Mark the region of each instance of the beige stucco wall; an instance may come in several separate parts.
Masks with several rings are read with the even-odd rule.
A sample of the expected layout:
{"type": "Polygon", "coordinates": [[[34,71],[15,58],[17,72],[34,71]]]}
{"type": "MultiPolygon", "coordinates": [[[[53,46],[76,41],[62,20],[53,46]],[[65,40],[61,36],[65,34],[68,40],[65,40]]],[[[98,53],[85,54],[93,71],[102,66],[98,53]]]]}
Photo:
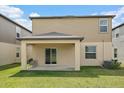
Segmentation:
{"type": "Polygon", "coordinates": [[[24,29],[21,29],[21,36],[31,36],[33,34],[29,32],[24,29]]]}
{"type": "MultiPolygon", "coordinates": [[[[20,63],[21,61],[21,51],[20,51],[17,51],[17,48],[20,48],[20,50],[22,49],[21,48],[20,45],[7,43],[1,42],[0,43],[0,65],[4,65],[14,63],[20,63]],[[19,52],[20,57],[16,57],[16,53],[19,52]]],[[[26,53],[28,54],[27,57],[30,58],[32,57],[32,46],[28,45],[27,48],[28,52],[26,53]]]]}
{"type": "Polygon", "coordinates": [[[74,44],[37,44],[39,45],[34,45],[32,46],[34,55],[33,58],[36,60],[38,60],[38,64],[44,66],[42,65],[47,65],[49,64],[45,64],[45,48],[56,48],[57,50],[57,65],[63,66],[67,66],[74,67],[75,63],[75,55],[74,46],[75,48],[74,44]]]}
{"type": "Polygon", "coordinates": [[[85,43],[81,43],[81,65],[84,66],[95,66],[102,65],[103,61],[106,60],[111,60],[112,58],[112,43],[110,42],[83,42],[85,43]],[[93,46],[92,45],[96,46],[96,59],[85,59],[85,46],[87,46],[89,45],[93,46]]]}
{"type": "Polygon", "coordinates": [[[108,41],[106,42],[111,42],[112,40],[111,36],[112,34],[111,35],[112,27],[112,22],[111,24],[112,18],[108,18],[108,23],[109,27],[108,28],[108,32],[106,33],[100,33],[99,28],[99,18],[64,18],[62,19],[32,19],[32,30],[34,35],[36,34],[40,34],[50,32],[57,32],[70,34],[75,35],[85,36],[83,37],[85,38],[83,42],[100,42],[104,40],[105,42],[108,41]]]}
{"type": "MultiPolygon", "coordinates": [[[[112,43],[110,42],[84,42],[85,43],[81,43],[80,56],[80,62],[81,66],[101,66],[104,60],[111,60],[112,58],[112,43]],[[92,45],[90,46],[95,45],[96,47],[96,59],[86,59],[85,56],[85,46],[89,46],[87,45],[92,45]]],[[[45,62],[45,48],[49,48],[54,47],[52,48],[57,48],[57,53],[58,51],[57,56],[57,65],[74,66],[75,61],[73,60],[75,60],[74,51],[74,45],[72,44],[43,44],[39,45],[33,45],[33,49],[34,59],[38,60],[40,66],[41,64],[42,66],[46,64],[44,64],[45,62]]]]}
{"type": "Polygon", "coordinates": [[[57,59],[58,63],[57,65],[63,66],[67,66],[74,67],[76,71],[79,71],[80,69],[80,41],[78,40],[23,40],[21,43],[21,66],[22,70],[26,70],[27,68],[27,62],[26,64],[28,57],[26,57],[30,54],[27,54],[28,52],[27,46],[30,45],[32,45],[32,55],[33,59],[37,60],[40,66],[41,65],[42,65],[42,67],[45,59],[44,54],[45,53],[44,49],[47,48],[52,47],[56,47],[59,52],[57,54],[57,59]]]}
{"type": "Polygon", "coordinates": [[[25,29],[15,24],[0,16],[0,65],[11,64],[11,63],[20,62],[20,58],[16,58],[16,48],[17,46],[20,47],[20,41],[18,40],[16,40],[16,27],[19,27],[21,30],[21,36],[25,36],[30,35],[32,34],[25,29]]]}
{"type": "MultiPolygon", "coordinates": [[[[69,39],[68,41],[64,40],[37,40],[36,42],[34,41],[28,40],[30,41],[26,41],[30,44],[32,44],[32,48],[33,50],[32,55],[33,53],[32,57],[36,60],[38,60],[39,65],[42,65],[43,66],[45,62],[45,48],[57,48],[57,62],[58,60],[57,65],[59,65],[74,66],[75,62],[75,53],[74,42],[75,42],[77,41],[73,41],[71,44],[71,40],[69,45],[69,39]],[[63,43],[66,42],[65,44],[63,43]]],[[[81,44],[80,49],[81,47],[80,52],[80,65],[83,66],[101,66],[104,60],[111,60],[112,58],[112,43],[110,42],[82,42],[81,41],[80,46],[81,44]],[[85,56],[85,46],[89,46],[87,45],[93,46],[91,45],[95,45],[96,47],[96,59],[86,59],[85,56]]]]}
{"type": "MultiPolygon", "coordinates": [[[[14,43],[18,43],[20,42],[16,40],[16,27],[17,25],[11,22],[0,16],[0,42],[11,43],[16,44],[14,43]]],[[[31,33],[24,29],[19,26],[17,27],[20,27],[21,31],[21,36],[31,35],[31,33]]]]}
{"type": "Polygon", "coordinates": [[[4,65],[13,63],[18,62],[20,61],[20,57],[18,58],[16,58],[16,48],[19,47],[21,47],[15,44],[12,44],[0,42],[0,65],[4,65]]]}
{"type": "Polygon", "coordinates": [[[16,38],[15,40],[16,36],[15,29],[15,25],[12,23],[8,21],[2,17],[0,15],[0,42],[12,43],[16,43],[16,38]]]}
{"type": "Polygon", "coordinates": [[[27,45],[27,52],[28,56],[27,54],[27,59],[29,59],[33,57],[32,49],[32,45],[27,45]]]}
{"type": "MultiPolygon", "coordinates": [[[[95,66],[102,65],[103,60],[111,60],[112,58],[112,42],[111,44],[112,38],[112,31],[111,33],[112,26],[111,22],[112,18],[108,18],[109,21],[108,32],[104,33],[100,33],[99,28],[99,18],[65,18],[61,19],[32,19],[32,23],[33,35],[35,35],[50,32],[57,32],[70,34],[75,35],[84,36],[84,40],[80,42],[81,46],[79,54],[80,53],[81,53],[79,62],[81,66],[95,66]],[[97,49],[96,56],[97,54],[97,58],[95,59],[85,59],[85,46],[88,45],[96,45],[97,49]]],[[[22,40],[23,44],[28,43],[33,45],[32,50],[33,48],[33,55],[32,55],[34,59],[38,60],[40,66],[41,65],[45,65],[45,53],[44,49],[46,48],[53,47],[57,47],[58,51],[57,57],[58,65],[65,65],[74,66],[75,62],[75,49],[73,44],[72,46],[71,41],[74,45],[77,41],[79,42],[79,40],[59,40],[26,40],[22,40]],[[40,44],[42,45],[39,45],[40,44]]],[[[25,68],[25,64],[23,61],[22,66],[23,67],[25,68]]],[[[24,53],[26,55],[25,51],[22,50],[24,53]]],[[[23,45],[23,48],[25,48],[25,45],[23,45]]],[[[24,58],[23,56],[24,60],[26,60],[25,56],[24,58]]]]}

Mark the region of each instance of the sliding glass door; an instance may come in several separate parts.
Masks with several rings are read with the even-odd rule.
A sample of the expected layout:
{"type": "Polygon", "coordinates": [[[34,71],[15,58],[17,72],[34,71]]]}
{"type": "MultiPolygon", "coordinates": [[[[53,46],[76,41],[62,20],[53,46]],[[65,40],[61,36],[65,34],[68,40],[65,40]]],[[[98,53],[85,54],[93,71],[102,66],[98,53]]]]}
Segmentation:
{"type": "Polygon", "coordinates": [[[56,64],[56,49],[54,48],[46,48],[45,51],[45,64],[56,64]]]}

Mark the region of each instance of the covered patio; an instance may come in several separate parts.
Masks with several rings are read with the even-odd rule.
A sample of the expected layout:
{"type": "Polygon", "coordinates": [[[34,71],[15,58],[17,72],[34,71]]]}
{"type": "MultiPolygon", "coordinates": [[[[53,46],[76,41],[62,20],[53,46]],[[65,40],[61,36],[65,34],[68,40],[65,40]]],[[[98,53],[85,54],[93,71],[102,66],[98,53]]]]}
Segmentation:
{"type": "Polygon", "coordinates": [[[73,70],[78,71],[80,70],[80,41],[83,40],[83,37],[79,36],[74,36],[61,33],[51,32],[53,33],[48,33],[40,35],[29,36],[20,38],[21,40],[21,69],[24,70],[53,70],[60,71],[58,70],[67,71],[73,70]],[[28,51],[27,46],[30,45],[32,46],[32,58],[37,61],[37,65],[29,67],[27,64],[27,59],[28,61],[27,55],[28,57],[28,51]]]}
{"type": "Polygon", "coordinates": [[[67,66],[65,65],[66,66],[62,65],[53,65],[49,66],[45,65],[41,66],[37,65],[39,66],[29,68],[28,70],[38,70],[51,71],[74,71],[75,70],[74,67],[67,66]]]}

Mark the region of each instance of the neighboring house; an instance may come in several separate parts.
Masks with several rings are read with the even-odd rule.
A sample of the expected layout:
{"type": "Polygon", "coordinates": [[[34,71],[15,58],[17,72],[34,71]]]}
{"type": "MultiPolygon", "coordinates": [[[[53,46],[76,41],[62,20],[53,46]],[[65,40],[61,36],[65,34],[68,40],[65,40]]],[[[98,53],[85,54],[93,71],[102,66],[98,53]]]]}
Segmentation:
{"type": "Polygon", "coordinates": [[[11,63],[20,62],[20,41],[15,38],[18,38],[22,36],[27,36],[28,34],[28,36],[32,34],[32,32],[19,24],[13,21],[5,16],[1,14],[0,15],[0,65],[11,64],[11,63]]]}
{"type": "Polygon", "coordinates": [[[22,40],[21,43],[22,50],[21,51],[21,57],[22,55],[21,62],[22,70],[26,70],[27,68],[27,52],[26,48],[28,45],[32,45],[32,57],[35,61],[35,66],[29,69],[32,70],[74,70],[78,71],[80,70],[80,66],[101,66],[104,60],[111,60],[112,58],[112,19],[115,15],[101,15],[99,16],[65,16],[45,17],[30,17],[32,21],[32,36],[28,36],[20,38],[22,40]]]}
{"type": "Polygon", "coordinates": [[[113,46],[113,50],[114,54],[113,52],[114,56],[113,54],[113,59],[116,59],[124,64],[124,23],[122,24],[121,24],[112,29],[112,40],[113,46]]]}

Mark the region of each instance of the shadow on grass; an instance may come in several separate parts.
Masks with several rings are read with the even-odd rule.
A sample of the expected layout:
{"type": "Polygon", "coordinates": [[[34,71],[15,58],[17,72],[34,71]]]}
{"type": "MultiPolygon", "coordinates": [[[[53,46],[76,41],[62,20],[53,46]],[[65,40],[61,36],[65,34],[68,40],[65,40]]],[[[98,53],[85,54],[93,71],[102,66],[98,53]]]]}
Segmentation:
{"type": "Polygon", "coordinates": [[[79,71],[21,71],[11,76],[12,77],[90,77],[94,78],[92,77],[96,78],[94,77],[99,77],[100,75],[105,76],[124,76],[124,68],[119,69],[115,70],[104,69],[100,67],[81,67],[81,70],[79,71]]]}
{"type": "Polygon", "coordinates": [[[12,68],[20,66],[20,64],[18,63],[12,63],[14,64],[9,64],[1,66],[0,67],[0,71],[12,68]]]}

